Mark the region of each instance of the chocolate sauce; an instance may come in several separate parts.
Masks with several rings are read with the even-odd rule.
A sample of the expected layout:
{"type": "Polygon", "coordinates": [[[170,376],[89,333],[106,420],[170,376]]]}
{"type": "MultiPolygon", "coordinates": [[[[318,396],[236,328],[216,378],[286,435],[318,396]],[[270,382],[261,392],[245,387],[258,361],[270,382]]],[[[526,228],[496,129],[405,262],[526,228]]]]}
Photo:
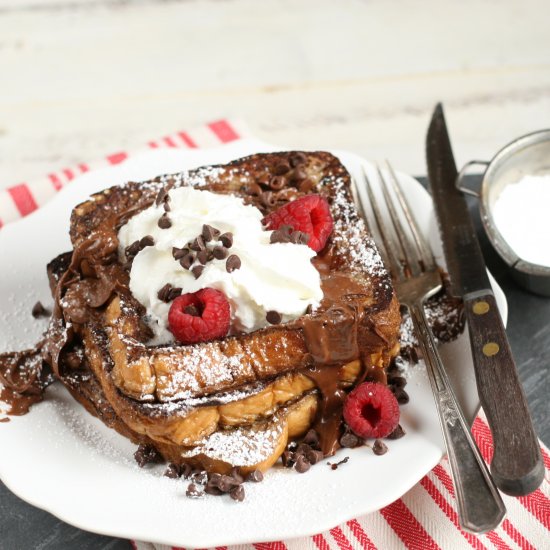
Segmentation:
{"type": "Polygon", "coordinates": [[[0,400],[8,405],[9,409],[6,414],[17,416],[26,414],[32,405],[42,400],[43,396],[43,391],[53,380],[43,361],[40,344],[35,348],[30,350],[0,354],[0,400]]]}

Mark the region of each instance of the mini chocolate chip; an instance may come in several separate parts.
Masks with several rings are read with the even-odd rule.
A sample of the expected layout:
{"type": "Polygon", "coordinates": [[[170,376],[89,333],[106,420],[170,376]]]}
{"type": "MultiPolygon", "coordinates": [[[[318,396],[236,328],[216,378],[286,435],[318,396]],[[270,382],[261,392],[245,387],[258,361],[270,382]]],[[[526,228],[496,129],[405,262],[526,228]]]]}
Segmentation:
{"type": "Polygon", "coordinates": [[[157,293],[157,298],[163,302],[167,303],[170,301],[169,297],[171,291],[173,287],[170,283],[166,283],[157,293]]]}
{"type": "Polygon", "coordinates": [[[174,479],[178,478],[181,476],[181,472],[179,466],[176,464],[173,463],[169,464],[163,475],[166,477],[174,479]]]}
{"type": "Polygon", "coordinates": [[[171,207],[169,202],[167,201],[166,200],[163,204],[163,207],[165,212],[169,212],[171,211],[171,207]]]}
{"type": "Polygon", "coordinates": [[[340,439],[340,445],[345,448],[353,448],[359,445],[360,442],[358,437],[354,434],[350,432],[346,432],[340,439]]]}
{"type": "Polygon", "coordinates": [[[399,423],[398,425],[394,430],[394,431],[389,434],[386,438],[392,440],[399,439],[403,437],[406,433],[399,423]]]}
{"type": "Polygon", "coordinates": [[[302,455],[305,456],[308,452],[312,450],[311,446],[306,443],[302,442],[297,446],[297,447],[295,451],[296,456],[302,455]]]}
{"type": "Polygon", "coordinates": [[[173,247],[172,250],[172,255],[174,259],[178,261],[179,260],[189,253],[189,249],[187,248],[179,248],[173,247]]]}
{"type": "Polygon", "coordinates": [[[182,288],[178,287],[175,287],[171,288],[168,294],[168,301],[170,301],[170,302],[174,300],[182,294],[182,288]]]}
{"type": "Polygon", "coordinates": [[[376,439],[373,445],[372,449],[374,454],[380,456],[380,455],[384,455],[388,450],[388,449],[384,442],[383,443],[380,439],[376,439]]]}
{"type": "Polygon", "coordinates": [[[267,322],[273,325],[276,325],[282,322],[282,317],[280,313],[276,311],[272,310],[266,313],[266,318],[267,322]]]}
{"type": "Polygon", "coordinates": [[[231,469],[231,471],[230,475],[239,484],[244,482],[244,478],[241,474],[239,467],[235,466],[231,469]]]}
{"type": "Polygon", "coordinates": [[[289,160],[290,165],[293,167],[303,164],[307,162],[307,157],[304,153],[300,152],[295,152],[290,155],[289,160]]]}
{"type": "Polygon", "coordinates": [[[226,493],[231,491],[233,488],[238,486],[239,484],[233,477],[226,475],[222,475],[220,479],[218,481],[217,485],[220,490],[226,493]]]}
{"type": "Polygon", "coordinates": [[[285,450],[282,454],[281,457],[283,466],[289,468],[293,466],[295,462],[295,456],[293,452],[289,450],[285,450]]]}
{"type": "Polygon", "coordinates": [[[147,235],[142,238],[139,242],[139,244],[140,248],[144,248],[148,246],[153,246],[155,243],[154,239],[151,235],[147,235]]]}
{"type": "Polygon", "coordinates": [[[164,213],[160,218],[158,221],[158,227],[162,229],[167,229],[171,227],[172,223],[167,213],[164,213]]]}
{"type": "Polygon", "coordinates": [[[305,314],[311,314],[313,310],[313,306],[310,304],[306,307],[305,314]]]}
{"type": "Polygon", "coordinates": [[[194,261],[194,255],[191,253],[187,254],[181,258],[180,263],[180,264],[184,269],[189,270],[194,261]]]}
{"type": "Polygon", "coordinates": [[[206,243],[211,241],[220,234],[219,230],[218,230],[211,226],[206,224],[203,224],[201,235],[206,243]]]}
{"type": "Polygon", "coordinates": [[[290,169],[290,164],[285,161],[281,161],[275,165],[273,169],[273,173],[278,176],[280,176],[287,173],[290,169]]]}
{"type": "Polygon", "coordinates": [[[395,395],[396,398],[399,404],[403,405],[408,403],[409,401],[409,396],[407,392],[402,388],[396,388],[395,395]]]}
{"type": "Polygon", "coordinates": [[[311,450],[307,452],[305,456],[306,456],[307,460],[313,465],[316,464],[321,461],[324,457],[323,452],[319,450],[317,450],[311,449],[311,450]]]}
{"type": "Polygon", "coordinates": [[[230,248],[233,244],[233,235],[230,231],[225,233],[221,234],[218,239],[218,240],[222,242],[222,245],[226,248],[230,248]]]}
{"type": "Polygon", "coordinates": [[[259,482],[263,481],[264,477],[262,472],[259,470],[255,470],[251,472],[247,476],[246,480],[249,482],[259,482]]]}
{"type": "Polygon", "coordinates": [[[301,167],[297,167],[294,171],[292,175],[292,180],[298,183],[307,178],[307,172],[301,167]]]}
{"type": "Polygon", "coordinates": [[[168,195],[166,190],[164,187],[160,189],[156,197],[155,202],[155,203],[157,206],[164,202],[166,198],[168,195]]]}
{"type": "Polygon", "coordinates": [[[300,192],[305,193],[309,193],[315,186],[315,182],[309,178],[306,178],[300,182],[298,188],[300,192]]]}
{"type": "Polygon", "coordinates": [[[279,176],[275,176],[270,180],[269,185],[270,188],[277,191],[283,189],[285,186],[287,182],[286,178],[282,176],[278,175],[279,176]]]}
{"type": "Polygon", "coordinates": [[[196,483],[203,485],[207,483],[208,479],[208,475],[206,471],[204,470],[194,470],[190,477],[193,482],[196,483]]]}
{"type": "Polygon", "coordinates": [[[203,265],[205,265],[207,262],[209,258],[209,251],[205,249],[206,250],[201,250],[197,255],[197,260],[203,265]]]}
{"type": "Polygon", "coordinates": [[[149,463],[153,463],[160,462],[162,458],[158,451],[153,447],[148,445],[140,444],[138,448],[134,454],[134,458],[139,466],[142,467],[149,463]]]}
{"type": "Polygon", "coordinates": [[[44,307],[40,301],[37,301],[33,307],[31,313],[34,318],[36,318],[49,315],[49,311],[44,307]]]}
{"type": "Polygon", "coordinates": [[[230,273],[240,268],[241,266],[241,261],[240,259],[237,255],[233,254],[227,258],[226,263],[226,270],[230,273]]]}
{"type": "Polygon", "coordinates": [[[194,316],[199,316],[200,314],[198,309],[193,305],[188,305],[183,310],[186,314],[194,316]]]}
{"type": "Polygon", "coordinates": [[[204,269],[204,266],[200,265],[197,265],[191,269],[191,271],[196,279],[198,279],[201,275],[204,269]]]}
{"type": "Polygon", "coordinates": [[[241,485],[237,485],[239,486],[233,487],[230,491],[230,497],[234,500],[240,502],[244,501],[245,495],[245,490],[243,486],[241,485]]]}
{"type": "Polygon", "coordinates": [[[228,250],[223,246],[217,246],[212,249],[213,257],[220,260],[226,258],[228,254],[228,250]]]}
{"type": "Polygon", "coordinates": [[[188,479],[192,472],[193,471],[191,466],[187,463],[185,463],[181,466],[180,467],[181,475],[186,479],[188,479]]]}
{"type": "Polygon", "coordinates": [[[201,234],[198,237],[191,242],[189,246],[191,250],[198,251],[204,250],[206,247],[204,239],[201,234]]]}
{"type": "Polygon", "coordinates": [[[312,429],[310,429],[306,434],[303,439],[303,442],[309,445],[314,448],[319,449],[320,447],[320,442],[319,435],[316,430],[312,429]]]}
{"type": "Polygon", "coordinates": [[[139,240],[137,240],[125,248],[125,254],[128,259],[135,257],[137,254],[141,249],[139,240]]]}
{"type": "Polygon", "coordinates": [[[295,468],[298,473],[304,473],[308,471],[310,469],[311,465],[307,459],[304,455],[299,455],[296,461],[295,468]]]}
{"type": "Polygon", "coordinates": [[[201,491],[200,491],[194,483],[190,483],[186,491],[186,496],[190,498],[199,498],[203,496],[205,494],[201,491]]]}

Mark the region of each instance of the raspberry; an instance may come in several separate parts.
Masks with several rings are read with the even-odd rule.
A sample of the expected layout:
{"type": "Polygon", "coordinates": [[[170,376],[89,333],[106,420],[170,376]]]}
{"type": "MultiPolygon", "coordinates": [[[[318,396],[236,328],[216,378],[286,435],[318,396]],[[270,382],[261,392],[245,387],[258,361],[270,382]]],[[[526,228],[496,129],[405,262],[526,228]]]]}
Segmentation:
{"type": "Polygon", "coordinates": [[[225,336],[229,332],[230,318],[230,305],[225,295],[216,289],[205,288],[194,293],[188,293],[180,296],[174,300],[170,308],[168,319],[169,329],[178,341],[185,344],[189,344],[207,341],[225,336]]]}
{"type": "Polygon", "coordinates": [[[398,402],[389,388],[379,383],[365,382],[353,390],[348,396],[344,405],[343,416],[350,429],[357,435],[363,438],[380,438],[389,435],[398,425],[400,414],[398,402]]]}
{"type": "Polygon", "coordinates": [[[292,227],[295,231],[299,231],[305,233],[309,236],[308,246],[318,252],[324,247],[327,240],[333,229],[333,221],[328,202],[321,195],[311,194],[299,198],[293,201],[288,203],[265,217],[263,222],[268,230],[276,230],[285,225],[292,227]]]}

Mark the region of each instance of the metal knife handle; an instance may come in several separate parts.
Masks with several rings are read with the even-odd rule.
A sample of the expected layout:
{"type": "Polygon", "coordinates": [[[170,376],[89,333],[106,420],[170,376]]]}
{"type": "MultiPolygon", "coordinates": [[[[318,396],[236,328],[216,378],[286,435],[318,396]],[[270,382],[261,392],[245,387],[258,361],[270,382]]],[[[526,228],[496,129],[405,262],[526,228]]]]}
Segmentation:
{"type": "Polygon", "coordinates": [[[491,466],[491,471],[497,485],[503,492],[515,496],[521,496],[531,493],[539,487],[544,477],[544,466],[538,441],[532,423],[527,403],[517,373],[513,357],[493,293],[488,294],[465,300],[465,309],[471,343],[478,393],[493,436],[494,454],[491,466]]]}
{"type": "Polygon", "coordinates": [[[444,437],[456,491],[460,523],[464,529],[474,533],[483,533],[491,530],[498,526],[506,512],[505,506],[475,443],[470,433],[467,423],[459,406],[438,352],[421,303],[416,303],[409,308],[411,316],[428,372],[444,437]]]}

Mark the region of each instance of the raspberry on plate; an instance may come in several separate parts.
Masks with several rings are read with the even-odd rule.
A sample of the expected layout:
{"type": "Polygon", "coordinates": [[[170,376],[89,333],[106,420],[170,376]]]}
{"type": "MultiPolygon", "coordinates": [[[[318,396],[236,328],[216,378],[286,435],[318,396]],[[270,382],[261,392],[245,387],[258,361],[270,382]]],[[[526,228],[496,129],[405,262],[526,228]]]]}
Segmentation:
{"type": "Polygon", "coordinates": [[[210,288],[205,288],[193,293],[187,293],[176,298],[171,305],[168,317],[168,322],[170,330],[178,341],[184,344],[190,344],[207,341],[226,336],[229,330],[230,320],[230,307],[229,302],[224,294],[218,290],[210,288]]]}
{"type": "Polygon", "coordinates": [[[389,435],[398,425],[400,414],[398,402],[389,388],[382,384],[373,382],[365,382],[353,390],[348,396],[344,405],[343,416],[350,429],[357,435],[363,438],[380,438],[389,435]]]}
{"type": "Polygon", "coordinates": [[[290,226],[296,231],[306,233],[310,237],[307,245],[318,253],[324,246],[333,229],[333,220],[327,200],[321,196],[316,194],[311,194],[299,198],[281,207],[264,218],[263,222],[268,230],[276,230],[283,226],[290,226]]]}

